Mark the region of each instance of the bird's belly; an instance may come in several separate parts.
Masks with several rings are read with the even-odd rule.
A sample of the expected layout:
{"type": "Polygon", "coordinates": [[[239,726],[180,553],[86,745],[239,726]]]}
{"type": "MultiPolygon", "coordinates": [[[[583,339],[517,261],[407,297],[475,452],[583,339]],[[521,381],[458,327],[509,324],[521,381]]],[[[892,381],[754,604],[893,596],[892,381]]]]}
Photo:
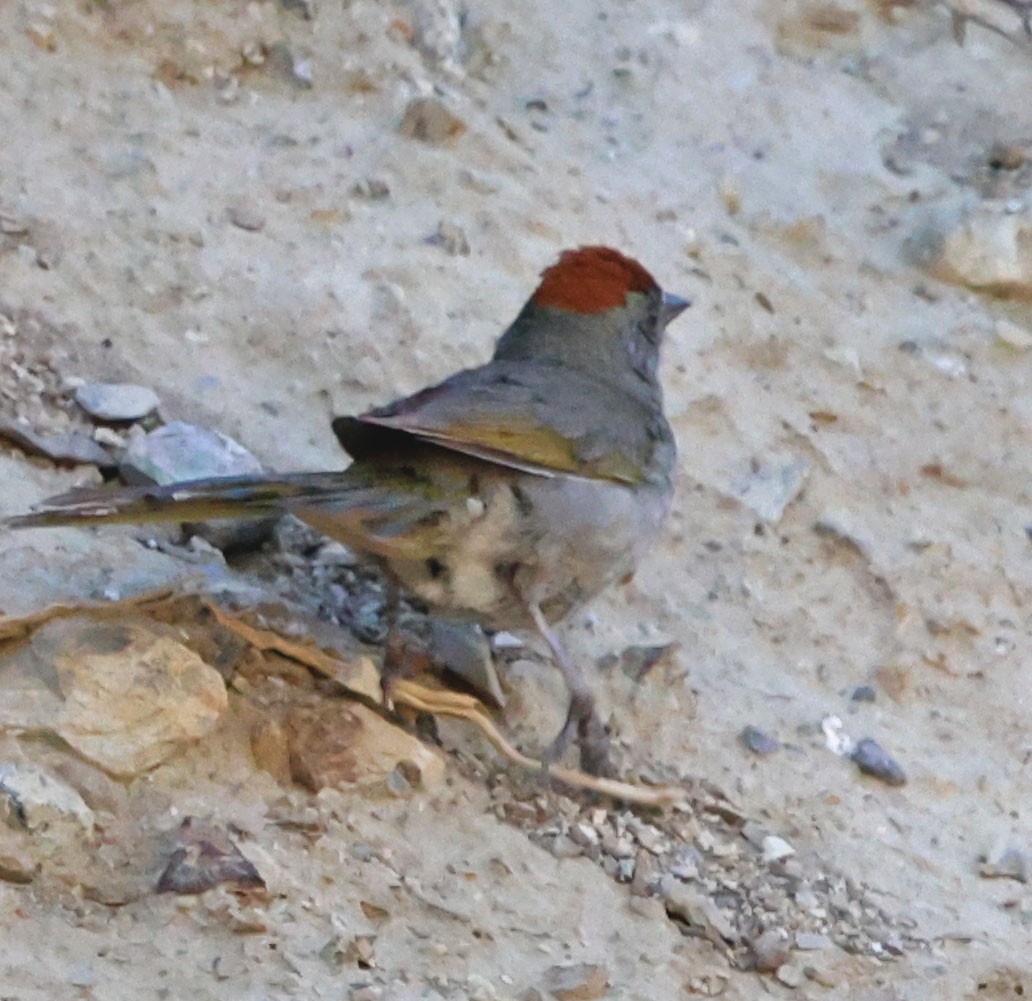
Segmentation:
{"type": "Polygon", "coordinates": [[[535,518],[548,527],[539,537],[533,555],[524,562],[517,576],[521,593],[540,606],[548,620],[557,621],[610,585],[629,576],[658,533],[670,507],[670,492],[644,483],[634,488],[610,482],[573,479],[553,479],[534,484],[528,493],[535,510],[535,518]]]}
{"type": "Polygon", "coordinates": [[[433,556],[415,561],[388,561],[399,582],[431,606],[474,617],[491,628],[516,628],[529,625],[527,604],[537,604],[550,621],[559,620],[610,584],[628,575],[657,533],[669,507],[668,492],[644,485],[634,489],[609,482],[521,474],[515,477],[509,469],[503,477],[482,479],[478,493],[451,505],[433,556]]]}

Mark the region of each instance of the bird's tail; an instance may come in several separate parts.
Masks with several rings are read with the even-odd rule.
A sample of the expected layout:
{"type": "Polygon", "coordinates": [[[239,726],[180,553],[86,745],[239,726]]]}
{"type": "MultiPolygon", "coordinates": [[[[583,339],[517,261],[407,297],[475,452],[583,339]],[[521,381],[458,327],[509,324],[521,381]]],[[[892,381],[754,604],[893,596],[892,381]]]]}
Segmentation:
{"type": "Polygon", "coordinates": [[[0,523],[4,528],[25,528],[107,523],[138,523],[168,521],[198,521],[221,518],[275,516],[307,502],[326,503],[351,491],[346,475],[340,472],[211,478],[187,481],[161,486],[147,486],[106,489],[81,488],[44,500],[30,513],[3,519],[0,523]]]}

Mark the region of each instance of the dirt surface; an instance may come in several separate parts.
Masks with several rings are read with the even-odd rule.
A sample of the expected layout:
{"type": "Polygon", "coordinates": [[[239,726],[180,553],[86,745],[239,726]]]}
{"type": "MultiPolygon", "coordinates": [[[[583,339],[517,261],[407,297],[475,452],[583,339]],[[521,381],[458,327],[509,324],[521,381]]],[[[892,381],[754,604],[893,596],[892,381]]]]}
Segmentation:
{"type": "MultiPolygon", "coordinates": [[[[215,730],[151,771],[117,779],[79,759],[65,743],[7,735],[0,759],[58,775],[92,810],[65,827],[12,815],[0,852],[0,995],[20,1001],[56,998],[672,998],[698,994],[823,998],[1013,998],[1032,991],[1032,898],[1027,883],[1032,795],[1029,678],[1032,499],[1032,311],[1019,281],[1007,299],[940,281],[942,238],[973,210],[1024,218],[1032,137],[1032,50],[1020,37],[1021,4],[964,4],[973,21],[929,3],[478,2],[133,2],[0,4],[0,415],[51,432],[91,428],[70,398],[80,381],[133,381],[158,391],[164,416],[220,428],[276,469],[329,469],[342,462],[328,422],[483,359],[560,248],[604,241],[640,258],[665,287],[695,300],[665,345],[664,384],[681,455],[677,498],[664,540],[628,587],[605,596],[566,627],[572,652],[593,664],[624,774],[720,792],[664,816],[558,794],[511,768],[463,724],[442,723],[444,775],[429,787],[300,788],[255,752],[261,705],[237,683],[215,730]],[[226,831],[267,887],[258,897],[220,887],[200,894],[153,893],[184,816],[226,831]],[[907,775],[900,787],[867,776],[830,747],[842,735],[876,740],[907,775]],[[761,756],[738,740],[748,724],[781,743],[761,756]],[[644,673],[639,647],[677,644],[644,673]]],[[[0,611],[17,616],[59,600],[111,599],[198,574],[273,588],[286,556],[227,571],[213,553],[141,546],[153,531],[31,532],[0,538],[0,611]]],[[[561,718],[561,686],[540,658],[528,653],[502,673],[511,698],[502,723],[524,747],[537,748],[561,718]]],[[[0,514],[13,513],[74,483],[98,481],[93,467],[61,468],[5,444],[0,451],[0,514]]],[[[306,712],[340,703],[308,678],[306,712]]]]}

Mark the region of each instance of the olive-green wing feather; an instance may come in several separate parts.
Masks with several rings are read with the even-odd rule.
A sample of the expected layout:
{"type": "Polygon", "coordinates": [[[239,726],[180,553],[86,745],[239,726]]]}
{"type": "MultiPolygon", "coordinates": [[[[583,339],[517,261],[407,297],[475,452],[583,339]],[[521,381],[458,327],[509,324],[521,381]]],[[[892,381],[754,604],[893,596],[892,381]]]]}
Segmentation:
{"type": "Polygon", "coordinates": [[[30,513],[7,518],[1,524],[8,528],[48,527],[86,523],[130,524],[166,521],[197,521],[215,518],[251,517],[280,514],[294,506],[316,497],[327,503],[334,495],[351,492],[344,473],[328,473],[227,477],[178,482],[163,486],[146,486],[115,488],[80,488],[46,499],[30,513]]]}
{"type": "Polygon", "coordinates": [[[632,484],[642,482],[652,465],[655,451],[671,439],[665,422],[641,401],[595,379],[553,365],[493,362],[482,368],[464,371],[436,386],[354,418],[338,418],[333,427],[345,448],[356,457],[372,456],[378,448],[390,447],[390,438],[378,438],[372,428],[382,428],[492,462],[544,476],[567,475],[632,484]]]}

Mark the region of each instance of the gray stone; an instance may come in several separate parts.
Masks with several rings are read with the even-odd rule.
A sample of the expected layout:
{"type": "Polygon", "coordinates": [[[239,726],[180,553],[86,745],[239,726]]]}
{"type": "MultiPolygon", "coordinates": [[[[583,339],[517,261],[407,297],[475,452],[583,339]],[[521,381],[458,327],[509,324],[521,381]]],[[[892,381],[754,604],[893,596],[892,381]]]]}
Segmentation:
{"type": "Polygon", "coordinates": [[[762,933],[749,943],[753,967],[758,973],[771,973],[783,966],[790,954],[790,945],[785,935],[778,929],[769,929],[762,933]]]}
{"type": "Polygon", "coordinates": [[[227,207],[227,217],[234,226],[249,232],[258,232],[264,228],[266,220],[256,205],[248,201],[242,201],[227,207]]]}
{"type": "Polygon", "coordinates": [[[35,453],[58,463],[92,464],[104,467],[114,465],[110,454],[98,443],[84,434],[75,432],[46,433],[38,432],[23,422],[0,417],[0,437],[9,439],[30,453],[35,453]]]}
{"type": "MultiPolygon", "coordinates": [[[[131,439],[119,467],[124,480],[133,485],[154,484],[163,485],[176,482],[217,477],[256,475],[262,473],[262,466],[252,453],[227,436],[215,430],[179,421],[173,421],[146,434],[138,434],[131,439]]],[[[254,548],[269,537],[276,518],[252,518],[248,519],[219,519],[201,523],[188,523],[187,530],[190,534],[199,535],[219,550],[254,548]]]]}
{"type": "Polygon", "coordinates": [[[810,932],[797,932],[795,939],[796,948],[800,950],[809,951],[815,951],[830,948],[832,943],[830,938],[825,934],[810,932]]]}
{"type": "Polygon", "coordinates": [[[906,777],[901,767],[877,742],[870,738],[864,738],[858,742],[851,756],[860,771],[893,786],[902,786],[906,781],[906,777]]]}
{"type": "Polygon", "coordinates": [[[1019,848],[1012,846],[1002,846],[985,857],[984,861],[979,866],[979,874],[985,878],[1010,878],[1022,883],[1029,882],[1030,865],[1028,854],[1019,848]]]}
{"type": "Polygon", "coordinates": [[[801,966],[794,963],[786,963],[778,968],[775,974],[777,980],[787,987],[792,988],[797,988],[802,985],[805,975],[801,966]]]}
{"type": "Polygon", "coordinates": [[[119,468],[125,480],[134,484],[152,483],[161,485],[179,481],[222,476],[254,475],[262,472],[262,465],[246,448],[216,430],[179,421],[174,421],[145,434],[136,434],[130,441],[119,468]]]}
{"type": "Polygon", "coordinates": [[[161,402],[156,393],[148,387],[130,384],[104,383],[86,383],[75,390],[75,402],[93,418],[106,421],[135,421],[141,419],[156,411],[161,402]]]}

